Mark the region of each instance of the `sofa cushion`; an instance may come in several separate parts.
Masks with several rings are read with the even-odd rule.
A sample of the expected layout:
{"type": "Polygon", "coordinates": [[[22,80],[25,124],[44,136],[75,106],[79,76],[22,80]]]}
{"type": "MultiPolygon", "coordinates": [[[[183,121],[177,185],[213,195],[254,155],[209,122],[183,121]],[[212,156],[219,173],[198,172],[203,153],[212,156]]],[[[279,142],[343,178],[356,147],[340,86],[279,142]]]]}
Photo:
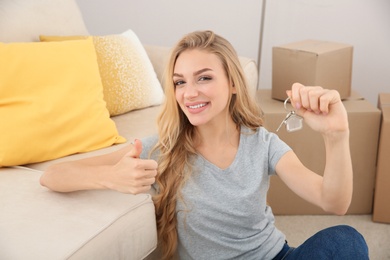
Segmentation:
{"type": "Polygon", "coordinates": [[[101,81],[98,68],[94,46],[91,39],[74,41],[45,43],[36,42],[0,44],[0,91],[1,95],[0,104],[0,116],[1,120],[0,135],[5,138],[0,138],[0,166],[18,165],[54,159],[60,157],[75,153],[86,152],[126,141],[118,134],[115,124],[110,118],[104,101],[101,81]]]}
{"type": "Polygon", "coordinates": [[[156,247],[157,241],[154,206],[149,194],[130,195],[108,190],[83,191],[70,193],[59,193],[53,192],[39,185],[40,172],[22,169],[0,168],[0,203],[1,207],[0,222],[0,259],[138,259],[142,259],[156,247]]]}
{"type": "Polygon", "coordinates": [[[0,42],[24,42],[39,41],[39,34],[73,35],[87,35],[88,33],[79,9],[75,0],[0,0],[0,42]]]}
{"type": "MultiPolygon", "coordinates": [[[[161,104],[164,96],[162,88],[146,52],[137,36],[131,29],[121,34],[117,35],[97,36],[92,36],[97,54],[100,73],[103,85],[104,97],[111,116],[119,115],[133,110],[161,104]]],[[[40,36],[41,41],[48,41],[69,40],[81,38],[76,36],[72,37],[65,37],[47,36],[40,36]]]]}

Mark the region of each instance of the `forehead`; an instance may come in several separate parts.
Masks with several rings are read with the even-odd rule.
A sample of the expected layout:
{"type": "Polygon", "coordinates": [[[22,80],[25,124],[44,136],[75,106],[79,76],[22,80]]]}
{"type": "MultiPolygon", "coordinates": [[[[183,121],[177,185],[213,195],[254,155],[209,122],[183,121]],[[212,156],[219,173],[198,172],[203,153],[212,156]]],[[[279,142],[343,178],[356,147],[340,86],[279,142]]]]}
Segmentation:
{"type": "Polygon", "coordinates": [[[197,70],[205,68],[209,68],[213,70],[218,70],[223,69],[222,63],[220,59],[216,54],[203,50],[195,49],[190,50],[186,50],[181,53],[178,57],[175,64],[174,68],[174,72],[184,72],[188,70],[197,70]]]}

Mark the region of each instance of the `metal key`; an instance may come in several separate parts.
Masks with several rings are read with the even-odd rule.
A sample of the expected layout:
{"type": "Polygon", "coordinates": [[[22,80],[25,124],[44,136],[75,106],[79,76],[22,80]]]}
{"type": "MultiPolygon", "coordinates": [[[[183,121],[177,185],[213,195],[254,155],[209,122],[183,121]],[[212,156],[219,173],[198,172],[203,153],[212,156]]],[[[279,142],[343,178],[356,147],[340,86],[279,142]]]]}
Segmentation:
{"type": "MultiPolygon", "coordinates": [[[[289,112],[285,118],[281,123],[277,129],[276,132],[278,132],[284,123],[286,125],[286,129],[288,132],[292,132],[297,131],[303,128],[303,117],[300,116],[295,113],[293,110],[289,112]]],[[[288,111],[286,104],[289,99],[290,98],[287,98],[284,103],[285,109],[288,111]]]]}

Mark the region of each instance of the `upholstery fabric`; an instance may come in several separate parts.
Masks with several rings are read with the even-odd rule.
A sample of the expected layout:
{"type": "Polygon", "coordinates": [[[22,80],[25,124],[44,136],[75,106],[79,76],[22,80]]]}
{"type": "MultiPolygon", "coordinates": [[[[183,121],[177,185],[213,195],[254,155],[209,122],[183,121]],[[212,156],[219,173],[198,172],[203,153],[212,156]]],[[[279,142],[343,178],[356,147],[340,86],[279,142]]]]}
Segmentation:
{"type": "Polygon", "coordinates": [[[95,50],[91,39],[73,41],[44,43],[37,42],[23,43],[0,43],[0,91],[1,95],[0,104],[0,116],[2,124],[0,132],[0,166],[11,166],[50,160],[71,154],[91,151],[126,141],[118,134],[115,124],[110,118],[103,97],[103,91],[97,63],[95,50]]]}

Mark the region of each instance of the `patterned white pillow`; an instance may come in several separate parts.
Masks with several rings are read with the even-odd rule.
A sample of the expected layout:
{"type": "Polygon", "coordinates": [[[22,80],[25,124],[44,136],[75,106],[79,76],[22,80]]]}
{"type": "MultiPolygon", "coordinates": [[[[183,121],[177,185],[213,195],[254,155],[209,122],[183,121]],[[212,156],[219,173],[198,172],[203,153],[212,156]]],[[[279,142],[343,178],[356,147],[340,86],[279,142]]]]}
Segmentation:
{"type": "Polygon", "coordinates": [[[122,114],[133,110],[161,104],[164,97],[163,90],[147,54],[143,46],[137,36],[131,29],[120,35],[102,36],[97,36],[93,37],[98,58],[98,62],[104,90],[104,97],[107,103],[107,107],[111,116],[122,114]]]}

